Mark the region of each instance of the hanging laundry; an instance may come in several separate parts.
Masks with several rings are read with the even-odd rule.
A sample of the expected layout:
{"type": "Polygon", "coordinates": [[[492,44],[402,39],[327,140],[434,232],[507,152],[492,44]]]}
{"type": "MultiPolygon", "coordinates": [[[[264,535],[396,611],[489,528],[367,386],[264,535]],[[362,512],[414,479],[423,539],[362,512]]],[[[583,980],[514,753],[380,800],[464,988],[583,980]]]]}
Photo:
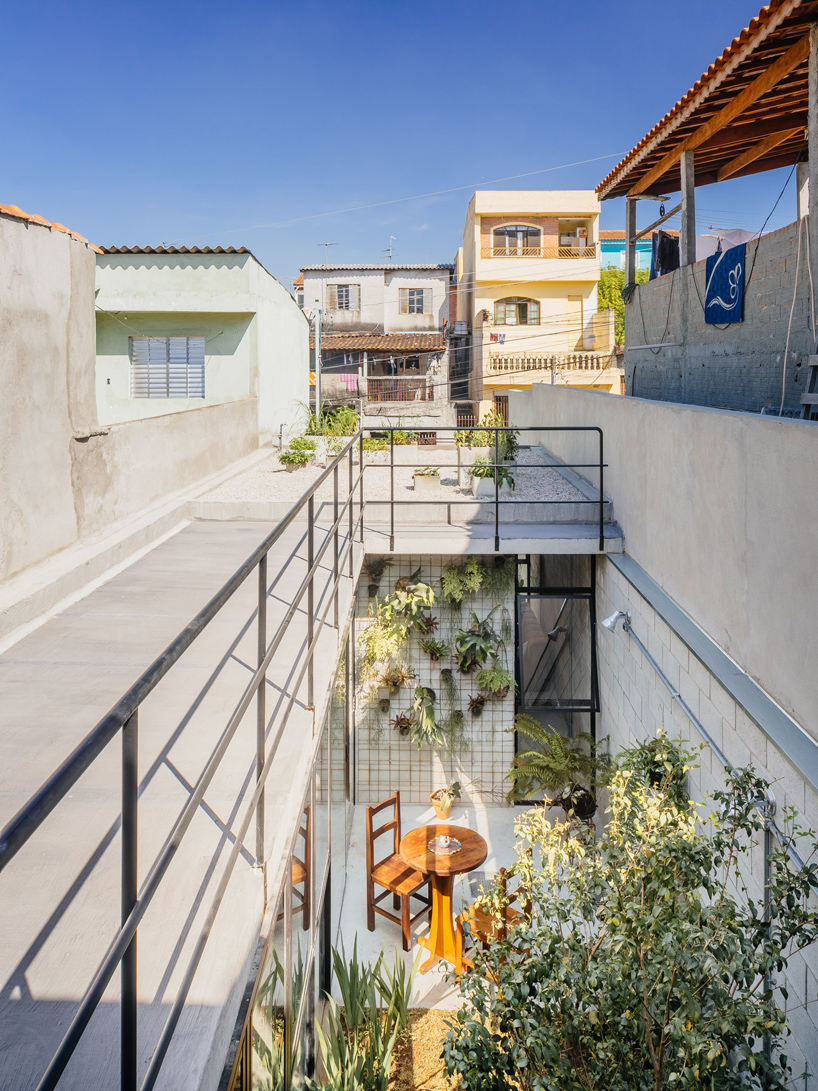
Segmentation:
{"type": "Polygon", "coordinates": [[[339,377],[346,387],[349,392],[358,393],[358,372],[347,373],[339,373],[339,377]]]}
{"type": "Polygon", "coordinates": [[[660,230],[652,233],[652,254],[650,279],[664,275],[680,267],[679,246],[679,239],[677,235],[672,235],[667,232],[660,230]]]}

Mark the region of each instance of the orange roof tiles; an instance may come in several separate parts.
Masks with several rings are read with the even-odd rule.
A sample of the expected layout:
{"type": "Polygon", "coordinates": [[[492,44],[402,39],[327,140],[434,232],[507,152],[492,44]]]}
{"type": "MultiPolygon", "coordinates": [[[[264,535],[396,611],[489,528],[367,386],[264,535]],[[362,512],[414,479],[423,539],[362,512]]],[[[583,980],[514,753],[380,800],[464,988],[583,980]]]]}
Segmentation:
{"type": "Polygon", "coordinates": [[[98,253],[102,253],[101,249],[89,243],[86,238],[58,223],[53,223],[38,215],[26,213],[19,206],[0,204],[0,214],[16,219],[57,230],[68,235],[75,240],[84,243],[98,253]]]}

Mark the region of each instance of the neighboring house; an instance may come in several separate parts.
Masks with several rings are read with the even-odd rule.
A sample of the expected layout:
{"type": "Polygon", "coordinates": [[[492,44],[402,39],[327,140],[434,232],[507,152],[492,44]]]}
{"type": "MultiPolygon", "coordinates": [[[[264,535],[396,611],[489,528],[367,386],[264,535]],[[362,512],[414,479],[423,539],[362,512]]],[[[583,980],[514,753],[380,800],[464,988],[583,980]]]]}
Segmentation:
{"type": "Polygon", "coordinates": [[[245,248],[106,248],[97,259],[97,398],[100,421],[105,425],[253,398],[258,400],[258,424],[261,443],[292,429],[309,398],[308,353],[309,324],[291,295],[245,248]]]}
{"type": "MultiPolygon", "coordinates": [[[[599,230],[602,270],[611,268],[624,269],[625,263],[625,232],[621,230],[599,230]]],[[[636,269],[641,270],[649,270],[651,262],[652,239],[649,235],[636,242],[636,269]]]]}
{"type": "Polygon", "coordinates": [[[321,361],[322,369],[322,401],[331,403],[354,402],[363,397],[365,410],[379,416],[402,415],[441,424],[449,408],[447,339],[445,334],[450,324],[452,264],[383,264],[375,265],[319,265],[302,267],[304,308],[311,313],[320,308],[322,315],[321,361]]]}
{"type": "Polygon", "coordinates": [[[462,252],[458,253],[458,284],[457,319],[465,322],[471,339],[470,412],[478,418],[493,404],[506,413],[508,390],[530,389],[533,382],[562,382],[620,393],[621,372],[610,365],[613,342],[612,312],[597,313],[597,290],[600,268],[598,232],[599,203],[592,191],[481,191],[474,194],[468,208],[462,252]]]}

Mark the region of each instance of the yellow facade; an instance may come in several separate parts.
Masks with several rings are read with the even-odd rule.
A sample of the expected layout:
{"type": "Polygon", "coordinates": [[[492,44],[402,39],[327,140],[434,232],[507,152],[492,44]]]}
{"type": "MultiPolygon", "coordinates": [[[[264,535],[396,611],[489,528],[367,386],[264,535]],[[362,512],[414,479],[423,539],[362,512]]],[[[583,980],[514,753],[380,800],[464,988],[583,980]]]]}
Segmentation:
{"type": "Polygon", "coordinates": [[[612,367],[613,333],[612,312],[597,313],[597,290],[600,268],[599,239],[599,204],[593,191],[479,191],[469,203],[462,248],[457,255],[458,290],[457,319],[467,324],[471,337],[471,369],[470,392],[478,416],[492,406],[495,396],[511,389],[530,389],[532,382],[561,382],[619,393],[621,370],[612,367]]]}

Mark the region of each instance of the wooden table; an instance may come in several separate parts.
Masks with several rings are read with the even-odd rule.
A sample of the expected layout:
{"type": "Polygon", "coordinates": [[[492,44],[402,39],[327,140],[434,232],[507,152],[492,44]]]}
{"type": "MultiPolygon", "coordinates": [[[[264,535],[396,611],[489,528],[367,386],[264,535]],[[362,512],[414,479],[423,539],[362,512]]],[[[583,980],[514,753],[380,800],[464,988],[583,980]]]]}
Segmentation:
{"type": "Polygon", "coordinates": [[[479,834],[467,828],[449,824],[438,824],[416,828],[407,833],[401,840],[399,849],[402,859],[410,866],[428,875],[432,891],[432,913],[429,937],[419,937],[418,942],[429,950],[430,958],[420,966],[420,972],[425,973],[442,958],[454,964],[455,958],[455,934],[452,910],[452,893],[454,876],[474,870],[484,862],[487,856],[487,843],[479,834]],[[430,839],[439,835],[446,835],[458,839],[462,845],[461,851],[449,856],[437,855],[428,849],[427,844],[430,839]]]}

